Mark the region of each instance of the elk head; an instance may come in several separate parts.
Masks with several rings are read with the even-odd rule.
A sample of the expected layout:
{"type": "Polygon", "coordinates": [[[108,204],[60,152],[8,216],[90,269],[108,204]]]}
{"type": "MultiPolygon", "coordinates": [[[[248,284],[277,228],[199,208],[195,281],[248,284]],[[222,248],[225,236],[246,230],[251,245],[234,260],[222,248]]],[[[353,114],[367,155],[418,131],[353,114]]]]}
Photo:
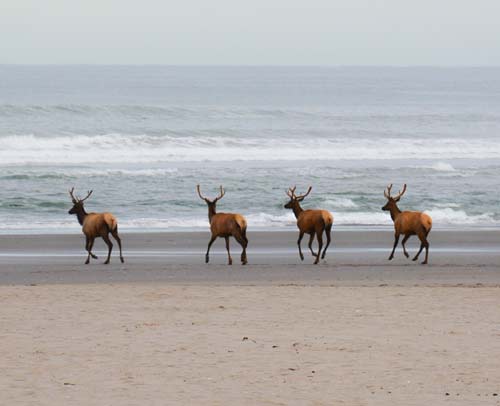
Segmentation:
{"type": "Polygon", "coordinates": [[[201,195],[200,185],[197,185],[197,190],[199,197],[207,203],[209,210],[211,213],[215,213],[216,205],[216,204],[225,194],[225,192],[221,184],[220,188],[220,192],[219,196],[218,196],[212,200],[209,199],[201,195]]]}
{"type": "Polygon", "coordinates": [[[288,203],[284,205],[284,208],[290,209],[294,209],[298,204],[300,202],[307,196],[308,196],[312,189],[312,185],[311,187],[310,185],[308,191],[304,194],[299,196],[295,195],[296,186],[295,185],[292,189],[291,186],[286,193],[290,199],[288,203]]]}
{"type": "Polygon", "coordinates": [[[395,209],[398,209],[396,204],[400,199],[402,196],[406,191],[407,186],[405,183],[402,191],[399,191],[397,195],[393,197],[390,193],[393,185],[391,183],[384,191],[384,195],[388,201],[387,202],[382,208],[383,211],[391,211],[395,209]]]}
{"type": "Polygon", "coordinates": [[[91,190],[90,190],[85,198],[81,199],[77,197],[73,194],[74,190],[74,186],[69,192],[70,196],[72,200],[73,206],[68,212],[68,214],[77,214],[83,211],[83,202],[89,198],[93,191],[91,190]]]}

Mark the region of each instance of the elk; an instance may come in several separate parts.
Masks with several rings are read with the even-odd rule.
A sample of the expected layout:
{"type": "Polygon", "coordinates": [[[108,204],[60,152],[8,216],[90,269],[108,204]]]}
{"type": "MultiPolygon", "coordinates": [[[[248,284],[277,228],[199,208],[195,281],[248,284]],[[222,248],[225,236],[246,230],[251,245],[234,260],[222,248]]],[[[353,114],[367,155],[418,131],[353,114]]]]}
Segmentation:
{"type": "Polygon", "coordinates": [[[247,223],[245,217],[236,213],[216,213],[216,203],[226,194],[222,186],[220,186],[220,195],[213,200],[203,197],[200,190],[200,185],[197,185],[197,191],[200,198],[205,201],[208,207],[208,215],[210,226],[211,236],[205,257],[205,262],[209,263],[209,252],[211,247],[215,240],[219,237],[225,238],[227,252],[228,254],[228,264],[232,266],[232,259],[230,254],[229,239],[232,235],[242,247],[241,260],[243,265],[247,265],[247,260],[246,249],[248,244],[248,240],[246,236],[247,223]]]}
{"type": "Polygon", "coordinates": [[[69,192],[70,196],[72,200],[73,206],[68,212],[70,214],[76,214],[79,223],[86,238],[86,244],[85,248],[88,254],[85,264],[89,264],[90,258],[98,259],[98,257],[92,253],[92,250],[95,238],[102,237],[102,238],[108,247],[108,254],[107,259],[103,264],[109,264],[113,245],[109,237],[110,232],[118,244],[120,252],[120,259],[123,264],[124,260],[122,253],[121,239],[118,234],[118,224],[115,216],[108,212],[102,213],[87,213],[84,208],[84,201],[90,197],[93,191],[91,189],[85,198],[81,199],[74,196],[74,186],[69,192]]]}
{"type": "Polygon", "coordinates": [[[426,249],[425,259],[421,264],[428,264],[428,258],[429,244],[427,237],[432,227],[432,220],[430,216],[424,213],[415,211],[405,211],[401,212],[397,204],[406,191],[408,185],[404,184],[403,190],[398,192],[396,196],[391,196],[392,183],[384,191],[384,195],[387,200],[386,205],[382,207],[382,210],[389,211],[394,224],[395,234],[395,239],[393,249],[388,259],[392,260],[401,234],[405,236],[402,241],[404,256],[409,257],[405,244],[411,235],[417,235],[421,242],[420,249],[412,261],[416,261],[424,248],[426,249]]]}
{"type": "Polygon", "coordinates": [[[304,261],[304,257],[301,248],[301,241],[305,233],[310,234],[309,247],[311,254],[316,258],[314,264],[319,264],[320,254],[322,259],[324,259],[328,247],[331,241],[331,231],[333,223],[333,216],[328,210],[303,210],[299,204],[308,196],[312,189],[311,185],[305,194],[297,196],[295,194],[296,186],[289,188],[286,192],[290,200],[283,208],[292,209],[297,220],[297,226],[299,229],[299,237],[297,242],[300,258],[304,261]],[[312,247],[315,234],[318,241],[318,253],[315,253],[312,247]],[[323,242],[322,236],[324,231],[326,234],[327,242],[322,255],[321,253],[323,242]]]}

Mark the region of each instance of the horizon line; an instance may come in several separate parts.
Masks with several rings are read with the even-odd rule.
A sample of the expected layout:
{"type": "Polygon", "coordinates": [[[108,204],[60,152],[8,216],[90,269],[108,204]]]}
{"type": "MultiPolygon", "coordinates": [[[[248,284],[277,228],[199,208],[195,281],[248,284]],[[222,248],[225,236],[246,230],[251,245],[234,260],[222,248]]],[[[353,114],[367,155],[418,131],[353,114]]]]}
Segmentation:
{"type": "Polygon", "coordinates": [[[422,64],[180,64],[158,63],[18,63],[0,62],[0,66],[47,67],[75,67],[79,66],[92,67],[167,67],[190,68],[208,68],[212,67],[231,68],[326,68],[331,69],[354,68],[391,68],[395,69],[416,68],[451,69],[463,69],[486,68],[491,69],[500,68],[500,65],[456,65],[422,64]]]}

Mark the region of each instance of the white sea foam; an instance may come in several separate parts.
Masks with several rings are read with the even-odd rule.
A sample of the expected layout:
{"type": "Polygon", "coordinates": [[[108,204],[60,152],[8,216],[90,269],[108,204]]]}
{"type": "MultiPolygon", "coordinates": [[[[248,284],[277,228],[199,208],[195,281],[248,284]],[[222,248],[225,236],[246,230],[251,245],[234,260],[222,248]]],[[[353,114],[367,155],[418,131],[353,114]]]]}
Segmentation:
{"type": "MultiPolygon", "coordinates": [[[[186,229],[207,230],[209,226],[208,219],[204,216],[184,218],[175,217],[167,218],[148,218],[120,219],[120,230],[169,230],[186,229]]],[[[458,210],[451,208],[436,208],[426,212],[432,217],[434,226],[458,226],[463,225],[486,226],[494,225],[498,223],[490,212],[479,215],[471,215],[462,210],[458,210]]],[[[12,231],[28,231],[45,232],[70,231],[78,232],[81,228],[74,219],[67,221],[31,221],[26,223],[20,222],[5,222],[0,228],[0,233],[6,233],[12,231]]],[[[334,213],[334,225],[347,226],[389,226],[393,224],[389,214],[384,212],[346,212],[338,211],[334,213]]],[[[277,215],[261,212],[252,214],[246,216],[248,223],[249,230],[263,228],[269,229],[282,228],[295,229],[296,220],[291,211],[281,215],[277,215]]]]}
{"type": "Polygon", "coordinates": [[[340,197],[335,197],[337,198],[332,198],[325,201],[324,200],[325,207],[336,210],[340,208],[355,208],[359,206],[355,203],[355,202],[348,198],[340,197]]]}
{"type": "Polygon", "coordinates": [[[445,172],[455,172],[456,170],[451,164],[443,162],[438,162],[430,166],[430,168],[436,171],[445,172]]]}
{"type": "MultiPolygon", "coordinates": [[[[79,135],[71,136],[42,137],[31,135],[18,135],[0,136],[0,161],[4,164],[24,164],[28,163],[45,164],[130,163],[178,162],[187,161],[233,161],[244,160],[248,161],[299,160],[362,160],[418,159],[438,159],[446,155],[449,159],[466,158],[473,159],[490,158],[500,158],[500,143],[490,139],[442,139],[428,140],[424,143],[414,138],[357,139],[345,138],[318,138],[314,137],[286,138],[198,136],[185,137],[111,134],[90,136],[79,135]]],[[[433,168],[442,171],[453,171],[452,165],[439,162],[433,168]]]]}

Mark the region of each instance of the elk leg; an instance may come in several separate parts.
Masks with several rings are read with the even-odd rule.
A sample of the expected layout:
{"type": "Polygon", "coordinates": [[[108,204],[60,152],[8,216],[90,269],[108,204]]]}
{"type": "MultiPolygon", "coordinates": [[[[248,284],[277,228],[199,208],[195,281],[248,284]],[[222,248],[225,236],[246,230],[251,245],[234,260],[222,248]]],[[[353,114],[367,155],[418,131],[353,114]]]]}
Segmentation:
{"type": "Polygon", "coordinates": [[[326,254],[327,248],[329,247],[331,240],[331,231],[332,225],[328,225],[325,230],[326,234],[327,242],[325,248],[321,257],[321,259],[324,259],[326,254]]]}
{"type": "Polygon", "coordinates": [[[321,230],[316,233],[316,234],[318,242],[318,252],[314,264],[318,264],[319,263],[322,247],[323,244],[322,237],[323,230],[321,230]]]}
{"type": "Polygon", "coordinates": [[[425,240],[425,247],[426,251],[425,260],[421,263],[424,264],[428,264],[429,247],[430,245],[426,238],[425,240]]]}
{"type": "Polygon", "coordinates": [[[426,255],[425,260],[421,263],[423,264],[427,264],[428,262],[428,256],[429,244],[426,237],[428,233],[424,232],[422,232],[418,234],[418,236],[421,242],[421,245],[419,250],[415,257],[413,258],[413,262],[414,261],[418,260],[418,258],[424,247],[426,248],[426,255]]]}
{"type": "Polygon", "coordinates": [[[241,255],[241,261],[243,265],[246,265],[247,263],[247,259],[246,250],[248,243],[246,239],[241,235],[234,235],[235,238],[242,247],[243,249],[241,255]]]}
{"type": "Polygon", "coordinates": [[[108,255],[106,261],[105,260],[104,264],[109,264],[110,262],[110,258],[113,246],[113,245],[109,237],[109,235],[105,234],[102,237],[104,241],[108,247],[108,255]]]}
{"type": "Polygon", "coordinates": [[[212,235],[210,240],[208,244],[207,250],[205,258],[205,262],[208,263],[209,261],[209,252],[212,245],[216,239],[217,237],[212,235]]]}
{"type": "Polygon", "coordinates": [[[417,261],[419,256],[422,251],[424,247],[424,243],[422,241],[419,249],[419,250],[413,259],[413,261],[417,261]]]}
{"type": "Polygon", "coordinates": [[[393,259],[395,250],[399,241],[399,235],[397,232],[395,235],[395,239],[393,249],[388,260],[392,260],[393,259]]]}
{"type": "Polygon", "coordinates": [[[119,247],[120,257],[121,262],[124,263],[124,259],[122,253],[122,249],[121,240],[118,234],[117,228],[115,228],[115,230],[111,232],[111,233],[116,241],[117,241],[119,247]]]}
{"type": "Polygon", "coordinates": [[[299,255],[302,261],[304,260],[304,258],[303,254],[301,250],[301,241],[303,237],[304,233],[305,232],[300,231],[299,236],[297,243],[299,252],[299,255]]]}
{"type": "Polygon", "coordinates": [[[89,238],[89,245],[88,249],[90,256],[94,259],[98,259],[98,257],[92,253],[92,251],[95,239],[93,238],[89,238]]]}
{"type": "Polygon", "coordinates": [[[229,241],[229,237],[225,237],[227,253],[228,253],[228,265],[232,265],[232,259],[230,253],[229,241]]]}
{"type": "Polygon", "coordinates": [[[409,255],[406,249],[405,244],[410,237],[410,235],[408,234],[406,235],[405,236],[402,241],[402,245],[404,254],[406,257],[407,258],[409,258],[409,255]]]}
{"type": "Polygon", "coordinates": [[[315,236],[313,232],[312,234],[310,234],[309,244],[308,245],[312,255],[315,257],[318,255],[313,251],[312,244],[314,240],[314,236],[315,236]]]}
{"type": "Polygon", "coordinates": [[[88,253],[87,260],[86,258],[85,264],[89,264],[90,260],[90,257],[91,253],[90,255],[89,242],[89,237],[86,236],[86,241],[85,248],[88,253]]]}

